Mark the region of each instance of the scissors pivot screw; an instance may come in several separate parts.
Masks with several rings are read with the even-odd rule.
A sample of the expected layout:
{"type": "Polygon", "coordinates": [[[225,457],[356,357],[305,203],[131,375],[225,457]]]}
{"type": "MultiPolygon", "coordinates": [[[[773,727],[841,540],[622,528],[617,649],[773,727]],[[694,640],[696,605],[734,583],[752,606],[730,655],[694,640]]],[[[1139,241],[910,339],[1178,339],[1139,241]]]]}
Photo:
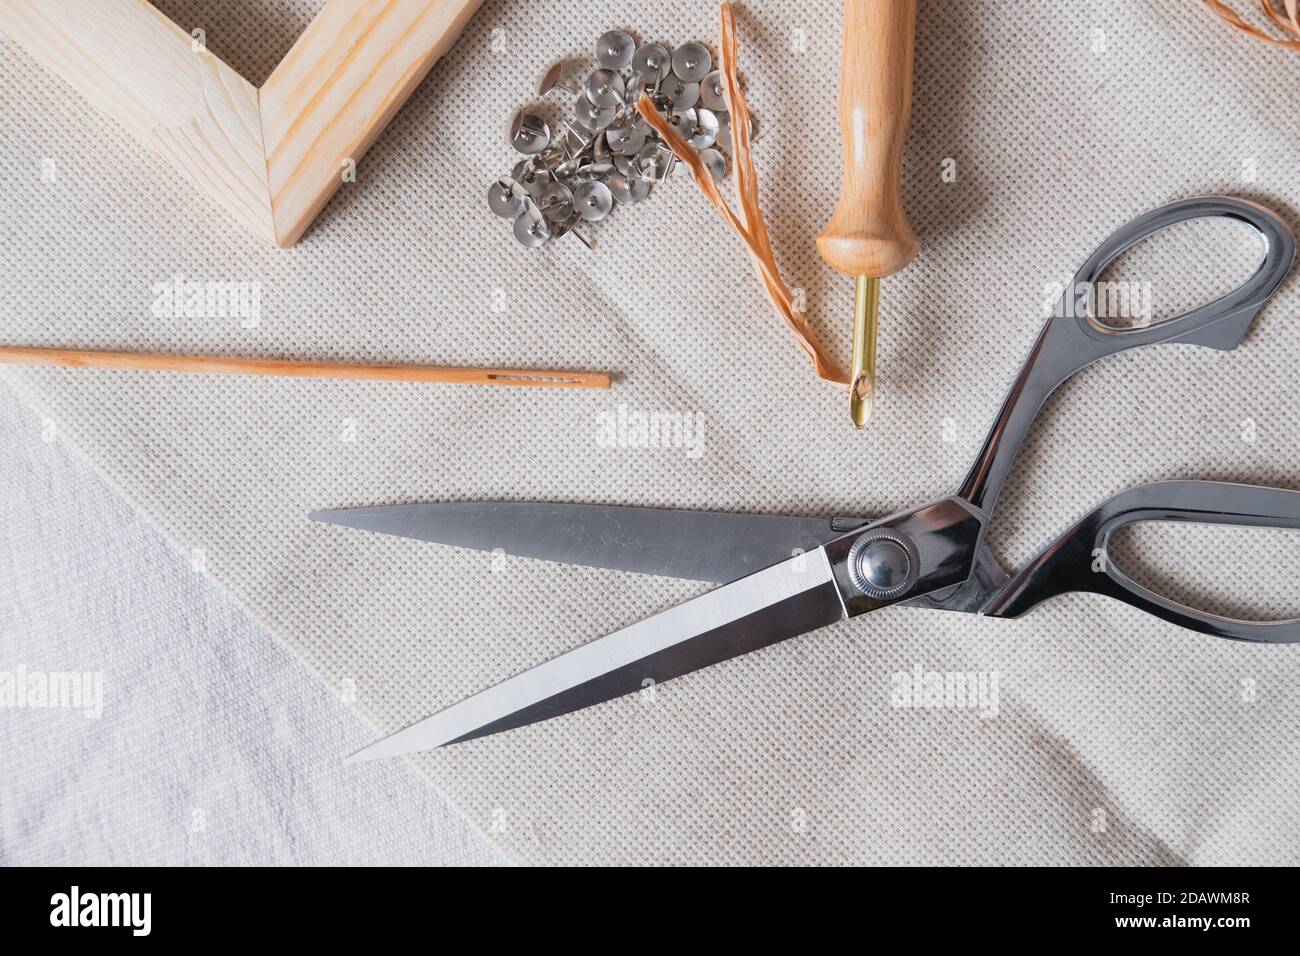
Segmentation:
{"type": "Polygon", "coordinates": [[[875,535],[865,536],[854,543],[849,555],[848,564],[853,583],[862,594],[871,598],[890,599],[903,593],[914,584],[918,562],[915,545],[907,538],[896,532],[881,532],[875,535]]]}

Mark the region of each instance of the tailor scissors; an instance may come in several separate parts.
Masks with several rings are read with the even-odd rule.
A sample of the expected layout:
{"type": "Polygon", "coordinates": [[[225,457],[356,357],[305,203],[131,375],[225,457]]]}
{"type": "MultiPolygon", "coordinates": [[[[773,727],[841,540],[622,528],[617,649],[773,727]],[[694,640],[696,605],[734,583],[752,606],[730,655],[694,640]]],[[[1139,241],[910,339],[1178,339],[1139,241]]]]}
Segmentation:
{"type": "Polygon", "coordinates": [[[314,520],[474,549],[501,548],[525,557],[717,582],[720,587],[531,668],[376,742],[350,758],[361,760],[425,750],[505,731],[587,707],[854,616],[898,603],[1012,619],[1062,592],[1083,591],[1107,595],[1194,631],[1236,640],[1271,643],[1300,642],[1300,619],[1257,623],[1205,613],[1166,599],[1127,577],[1109,561],[1095,562],[1116,530],[1135,521],[1170,521],[1300,529],[1300,492],[1219,482],[1172,481],[1143,485],[1117,494],[1089,512],[1013,575],[1002,571],[983,542],[999,493],[1026,432],[1049,394],[1076,371],[1108,355],[1149,344],[1184,343],[1231,351],[1241,342],[1258,310],[1286,276],[1295,256],[1295,238],[1278,216],[1251,202],[1222,196],[1176,201],[1136,218],[1116,231],[1087,259],[1037,337],[965,480],[951,496],[881,519],[823,519],[542,503],[466,502],[388,506],[315,512],[314,520]],[[1144,328],[1119,328],[1094,319],[1088,295],[1107,266],[1138,241],[1179,222],[1214,216],[1244,222],[1261,234],[1267,249],[1256,272],[1234,291],[1191,311],[1144,328]]]}

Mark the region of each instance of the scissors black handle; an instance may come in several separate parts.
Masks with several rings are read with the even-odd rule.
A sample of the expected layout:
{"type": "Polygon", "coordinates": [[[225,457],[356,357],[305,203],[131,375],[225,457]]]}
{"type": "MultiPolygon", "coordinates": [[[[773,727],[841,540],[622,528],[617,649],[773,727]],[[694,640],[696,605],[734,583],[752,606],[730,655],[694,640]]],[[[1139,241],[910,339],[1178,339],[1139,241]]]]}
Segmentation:
{"type": "Polygon", "coordinates": [[[1127,223],[1106,239],[1079,269],[1052,316],[1047,321],[1011,389],[980,452],[957,494],[986,517],[991,515],[999,493],[1028,429],[1050,393],[1076,372],[1101,358],[1132,348],[1162,343],[1185,343],[1225,350],[1234,349],[1243,339],[1256,313],[1286,276],[1296,256],[1296,240],[1284,222],[1272,212],[1252,202],[1230,197],[1210,196],[1182,200],[1157,208],[1127,223]],[[1267,244],[1265,254],[1254,274],[1232,292],[1190,311],[1147,327],[1119,328],[1101,323],[1090,313],[1089,294],[1106,268],[1134,244],[1177,223],[1200,218],[1224,218],[1244,222],[1257,230],[1267,244]]]}
{"type": "MultiPolygon", "coordinates": [[[[1287,275],[1296,255],[1296,240],[1284,222],[1272,212],[1249,201],[1226,197],[1202,197],[1175,202],[1147,213],[1117,230],[1085,261],[1043,329],[1008,396],[977,459],[957,494],[987,521],[1022,440],[1048,395],[1070,376],[1098,359],[1130,348],[1173,342],[1231,350],[1242,341],[1256,313],[1287,275]],[[1101,323],[1089,310],[1089,294],[1106,268],[1135,243],[1178,222],[1219,216],[1247,223],[1261,234],[1267,249],[1255,273],[1235,290],[1194,310],[1145,328],[1121,329],[1101,323]]],[[[1202,612],[1163,597],[1135,582],[1106,559],[1108,541],[1117,529],[1133,522],[1152,520],[1269,527],[1300,528],[1300,492],[1215,482],[1173,481],[1140,486],[1113,496],[1079,521],[989,597],[988,583],[978,589],[985,614],[1015,618],[1049,597],[1072,591],[1103,593],[1192,630],[1238,640],[1275,643],[1300,641],[1300,620],[1252,622],[1202,612]]]]}
{"type": "MultiPolygon", "coordinates": [[[[1130,348],[1173,342],[1230,350],[1239,345],[1256,313],[1287,275],[1296,255],[1295,239],[1285,224],[1272,212],[1246,200],[1224,197],[1204,197],[1175,202],[1146,213],[1117,230],[1082,265],[1031,350],[961,488],[946,502],[956,504],[979,526],[973,547],[959,527],[941,527],[933,559],[918,553],[916,591],[902,596],[922,606],[1015,617],[1049,597],[1069,591],[1094,591],[1112,596],[1191,629],[1233,639],[1278,643],[1300,641],[1300,621],[1249,622],[1203,613],[1162,597],[1137,584],[1103,558],[1110,536],[1122,525],[1143,520],[1197,521],[1207,523],[1300,528],[1300,492],[1208,482],[1168,482],[1141,486],[1111,498],[1081,520],[1008,581],[983,548],[983,537],[1005,478],[1027,432],[1049,394],[1074,373],[1101,358],[1130,348]],[[1090,311],[1089,296],[1105,269],[1138,241],[1182,221],[1214,217],[1233,219],[1250,225],[1263,237],[1267,250],[1254,274],[1233,291],[1198,308],[1148,327],[1120,328],[1102,323],[1090,311]],[[956,587],[943,587],[955,572],[944,564],[965,569],[965,580],[956,587]]],[[[882,525],[938,525],[933,517],[918,523],[919,512],[884,521],[882,525]]]]}
{"type": "Polygon", "coordinates": [[[1108,559],[1108,544],[1114,533],[1127,524],[1144,521],[1166,521],[1300,529],[1300,492],[1211,481],[1171,481],[1142,485],[1114,495],[1070,528],[1014,576],[983,612],[994,617],[1017,617],[1048,598],[1068,592],[1095,592],[1118,599],[1188,629],[1231,639],[1264,643],[1300,643],[1300,619],[1262,622],[1241,620],[1200,611],[1168,599],[1131,580],[1108,559]]]}

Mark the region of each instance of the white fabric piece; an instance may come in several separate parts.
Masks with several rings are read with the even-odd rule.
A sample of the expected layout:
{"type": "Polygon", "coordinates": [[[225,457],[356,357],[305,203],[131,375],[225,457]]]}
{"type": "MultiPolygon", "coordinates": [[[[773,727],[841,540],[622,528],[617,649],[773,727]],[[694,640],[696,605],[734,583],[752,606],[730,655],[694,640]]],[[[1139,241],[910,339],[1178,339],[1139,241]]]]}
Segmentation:
{"type": "MultiPolygon", "coordinates": [[[[0,812],[0,862],[6,865],[349,864],[487,864],[501,861],[482,837],[400,762],[361,776],[339,768],[338,759],[365,730],[320,681],[241,613],[201,571],[202,555],[182,556],[60,441],[57,430],[21,406],[8,388],[0,388],[0,480],[6,490],[0,501],[0,672],[46,681],[51,673],[92,675],[78,707],[0,707],[0,746],[5,770],[0,812]]],[[[24,693],[25,705],[41,699],[24,693]]]]}
{"type": "MultiPolygon", "coordinates": [[[[273,634],[336,688],[351,680],[376,733],[392,731],[521,669],[668,605],[699,588],[679,582],[487,556],[307,523],[312,508],[442,499],[542,499],[814,514],[885,513],[946,493],[958,484],[1045,311],[1044,288],[1063,281],[1103,237],[1135,214],[1178,197],[1222,191],[1263,201],[1293,222],[1300,199],[1300,119],[1278,99],[1299,66],[1295,55],[1241,38],[1194,4],[1169,0],[1096,4],[922,0],[904,200],[924,245],[920,260],[883,284],[879,403],[868,431],[853,433],[844,397],[816,380],[713,210],[683,176],[599,226],[594,254],[574,240],[525,251],[486,209],[486,186],[514,163],[500,130],[553,58],[585,55],[601,30],[618,25],[667,43],[717,39],[712,3],[606,4],[535,0],[487,3],[296,249],[266,249],[14,47],[3,46],[1,328],[6,341],[291,357],[614,369],[620,381],[608,394],[34,370],[3,374],[183,549],[204,548],[211,573],[273,634]],[[153,316],[151,287],[174,278],[261,283],[261,325],[153,316]],[[703,415],[703,451],[606,446],[598,428],[618,408],[703,415]]],[[[1016,623],[895,608],[767,649],[587,712],[417,758],[414,764],[505,852],[524,861],[1296,863],[1300,857],[1297,648],[1245,646],[1191,634],[1096,596],[1060,598],[1016,623]],[[999,674],[998,715],[891,707],[891,675],[916,668],[999,674]]],[[[1200,476],[1297,487],[1297,281],[1292,276],[1233,354],[1176,346],[1128,354],[1083,372],[1047,405],[1005,492],[990,544],[1013,565],[1106,495],[1143,481],[1200,476]]],[[[778,256],[831,348],[847,356],[852,283],[821,265],[813,243],[838,194],[839,2],[758,0],[741,8],[741,66],[761,132],[755,155],[778,256]]],[[[1242,570],[1208,549],[1180,553],[1177,571],[1217,595],[1286,598],[1296,574],[1289,536],[1235,549],[1253,560],[1242,570]]],[[[1241,249],[1159,242],[1148,248],[1157,303],[1240,261],[1241,249]]],[[[220,40],[265,0],[165,6],[176,18],[201,9],[212,50],[237,58],[220,40]]]]}

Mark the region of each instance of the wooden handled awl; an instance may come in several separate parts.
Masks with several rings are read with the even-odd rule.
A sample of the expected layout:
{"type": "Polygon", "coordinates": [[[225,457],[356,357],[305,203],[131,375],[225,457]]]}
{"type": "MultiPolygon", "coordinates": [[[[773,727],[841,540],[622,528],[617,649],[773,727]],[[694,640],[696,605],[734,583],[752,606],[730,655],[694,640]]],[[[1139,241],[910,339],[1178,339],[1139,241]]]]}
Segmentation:
{"type": "Polygon", "coordinates": [[[910,119],[916,0],[845,0],[840,99],[840,120],[844,159],[844,176],[838,205],[817,242],[820,254],[832,268],[857,278],[850,400],[854,424],[861,429],[871,412],[876,385],[875,348],[880,279],[901,270],[916,256],[920,244],[903,211],[901,192],[902,155],[910,119]]]}
{"type": "Polygon", "coordinates": [[[609,389],[611,376],[604,372],[586,372],[429,366],[345,364],[318,362],[105,351],[0,346],[0,364],[219,374],[239,374],[284,377],[451,383],[498,386],[609,389]]]}

